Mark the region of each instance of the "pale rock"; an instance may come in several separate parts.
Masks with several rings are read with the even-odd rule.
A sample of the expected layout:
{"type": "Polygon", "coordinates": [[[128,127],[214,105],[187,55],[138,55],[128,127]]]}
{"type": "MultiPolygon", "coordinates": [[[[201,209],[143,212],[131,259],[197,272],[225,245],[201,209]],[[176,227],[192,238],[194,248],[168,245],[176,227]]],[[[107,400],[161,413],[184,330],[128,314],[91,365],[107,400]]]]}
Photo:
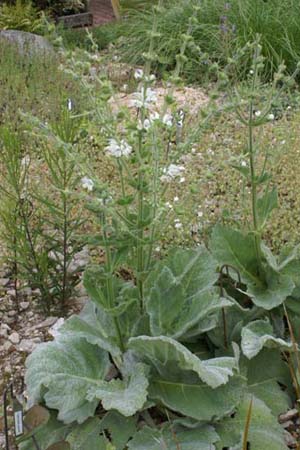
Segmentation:
{"type": "Polygon", "coordinates": [[[50,316],[42,322],[35,326],[34,329],[37,329],[50,327],[54,325],[58,319],[58,317],[52,316],[50,316]]]}
{"type": "Polygon", "coordinates": [[[12,45],[19,51],[21,55],[26,55],[31,56],[35,55],[44,56],[48,56],[54,55],[54,51],[52,45],[46,39],[41,36],[31,33],[18,30],[2,30],[0,33],[0,40],[3,46],[3,40],[12,45]]]}
{"type": "Polygon", "coordinates": [[[8,285],[10,281],[10,279],[8,278],[0,278],[0,286],[4,287],[8,285]]]}
{"type": "Polygon", "coordinates": [[[9,317],[13,317],[17,315],[17,311],[16,310],[12,310],[7,313],[9,317]]]}
{"type": "Polygon", "coordinates": [[[27,310],[30,304],[29,302],[20,302],[20,306],[19,304],[21,311],[27,310]]]}
{"type": "Polygon", "coordinates": [[[284,439],[288,447],[292,448],[296,448],[297,446],[297,442],[296,440],[288,431],[284,430],[284,439]]]}
{"type": "Polygon", "coordinates": [[[295,407],[294,409],[292,409],[283,414],[280,415],[278,421],[279,419],[279,423],[283,423],[293,419],[297,417],[298,415],[298,411],[295,407]]]}
{"type": "Polygon", "coordinates": [[[15,289],[10,289],[8,290],[7,291],[7,295],[9,295],[15,297],[16,293],[15,289]]]}
{"type": "Polygon", "coordinates": [[[30,353],[33,351],[37,344],[33,339],[22,339],[19,345],[18,346],[18,350],[26,353],[30,353]]]}
{"type": "Polygon", "coordinates": [[[20,337],[18,333],[16,332],[14,332],[10,334],[9,337],[10,342],[14,344],[14,345],[19,344],[20,340],[20,337]]]}
{"type": "Polygon", "coordinates": [[[13,344],[12,342],[11,344],[11,342],[7,340],[2,346],[0,350],[2,351],[0,352],[8,353],[12,352],[15,348],[13,344]]]}

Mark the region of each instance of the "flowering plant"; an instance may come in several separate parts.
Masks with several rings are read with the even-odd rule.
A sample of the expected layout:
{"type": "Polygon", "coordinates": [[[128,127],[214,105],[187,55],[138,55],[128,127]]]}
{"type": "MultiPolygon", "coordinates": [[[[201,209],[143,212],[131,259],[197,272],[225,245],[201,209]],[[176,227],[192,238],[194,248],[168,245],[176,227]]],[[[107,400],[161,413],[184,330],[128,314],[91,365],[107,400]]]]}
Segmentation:
{"type": "MultiPolygon", "coordinates": [[[[88,195],[88,208],[94,212],[100,223],[100,233],[88,237],[90,242],[104,248],[105,260],[102,265],[90,265],[84,273],[84,285],[90,298],[80,315],[70,317],[57,331],[55,341],[40,345],[27,360],[26,382],[31,402],[46,406],[37,430],[32,427],[20,442],[22,450],[32,449],[32,432],[43,450],[50,449],[55,444],[63,449],[144,450],[209,450],[246,447],[248,438],[254,449],[270,448],[286,450],[282,430],[277,422],[277,415],[288,408],[294,399],[289,372],[294,373],[298,352],[297,344],[288,338],[284,323],[287,311],[298,297],[296,269],[300,263],[297,249],[276,258],[262,242],[261,226],[272,211],[275,202],[273,190],[267,189],[260,198],[256,189],[267,180],[265,166],[259,179],[255,172],[253,128],[269,122],[271,113],[268,105],[255,116],[253,101],[255,97],[260,66],[259,47],[255,42],[250,94],[230,98],[241,123],[248,126],[249,138],[247,151],[237,168],[251,184],[253,227],[246,233],[219,225],[214,228],[209,248],[204,247],[171,249],[160,261],[154,255],[154,247],[164,224],[168,219],[170,205],[165,202],[166,191],[171,183],[185,183],[185,169],[179,157],[190,141],[182,142],[183,114],[175,110],[171,87],[160,111],[155,108],[154,77],[150,75],[151,62],[154,57],[152,45],[146,57],[145,69],[136,71],[135,77],[140,84],[130,109],[118,111],[115,120],[106,121],[102,110],[98,111],[105,140],[104,153],[113,160],[120,177],[120,195],[116,196],[113,191],[85,169],[81,182],[88,195]],[[245,432],[244,423],[251,421],[255,424],[249,435],[245,432]],[[264,423],[268,424],[271,433],[265,433],[264,423]],[[264,361],[264,365],[259,372],[255,368],[264,361]]],[[[184,38],[173,80],[177,82],[189,34],[184,38]]],[[[176,218],[175,227],[181,229],[181,221],[176,218]]],[[[154,19],[153,37],[157,38],[154,19]]]]}

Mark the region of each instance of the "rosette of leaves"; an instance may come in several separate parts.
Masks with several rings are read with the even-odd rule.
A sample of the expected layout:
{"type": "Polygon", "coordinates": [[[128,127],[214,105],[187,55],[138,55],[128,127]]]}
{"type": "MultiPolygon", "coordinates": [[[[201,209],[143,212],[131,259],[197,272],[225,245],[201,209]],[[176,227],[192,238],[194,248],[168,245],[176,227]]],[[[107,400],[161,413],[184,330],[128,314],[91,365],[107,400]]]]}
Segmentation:
{"type": "MultiPolygon", "coordinates": [[[[293,396],[288,366],[282,355],[291,355],[295,348],[280,331],[279,303],[265,287],[266,308],[261,307],[263,287],[257,293],[251,284],[252,272],[245,256],[239,256],[243,286],[230,285],[229,277],[220,297],[218,263],[231,263],[226,257],[224,262],[217,250],[218,236],[225,231],[217,228],[214,233],[212,246],[214,255],[204,247],[191,250],[178,249],[173,251],[162,261],[158,261],[145,283],[145,305],[141,308],[136,286],[117,277],[113,278],[113,292],[116,303],[112,306],[108,301],[107,273],[96,266],[85,271],[84,282],[90,300],[81,313],[68,319],[60,329],[54,341],[39,345],[27,361],[26,382],[31,404],[43,404],[50,412],[48,421],[22,438],[20,449],[27,450],[35,449],[32,433],[42,450],[50,449],[56,443],[61,449],[146,450],[207,450],[229,448],[241,448],[251,401],[251,418],[247,438],[253,450],[273,449],[285,450],[283,430],[277,421],[277,415],[291,407],[293,396]],[[224,311],[228,337],[226,347],[223,341],[224,311]]],[[[287,255],[284,262],[278,259],[272,270],[282,276],[291,276],[287,255]]],[[[292,294],[285,289],[281,296],[292,294]]],[[[236,253],[244,255],[241,248],[236,253]]]]}

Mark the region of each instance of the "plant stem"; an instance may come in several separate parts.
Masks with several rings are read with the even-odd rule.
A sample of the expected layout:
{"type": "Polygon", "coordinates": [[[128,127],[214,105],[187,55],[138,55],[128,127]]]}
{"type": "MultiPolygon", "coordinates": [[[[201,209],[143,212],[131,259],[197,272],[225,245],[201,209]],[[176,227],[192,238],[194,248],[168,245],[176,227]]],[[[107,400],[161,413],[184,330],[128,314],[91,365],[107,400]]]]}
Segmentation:
{"type": "Polygon", "coordinates": [[[249,118],[248,128],[249,130],[249,140],[248,145],[250,165],[251,187],[251,194],[252,212],[254,235],[255,249],[256,253],[258,268],[258,273],[261,277],[263,273],[262,267],[261,248],[261,234],[260,234],[258,217],[257,208],[257,186],[255,169],[254,152],[254,147],[253,124],[253,113],[254,115],[253,107],[253,103],[252,99],[250,103],[249,118]]]}
{"type": "MultiPolygon", "coordinates": [[[[141,167],[139,171],[138,178],[138,206],[137,229],[137,237],[136,241],[137,255],[137,269],[136,273],[141,309],[143,310],[144,305],[143,294],[143,283],[144,261],[144,250],[143,245],[144,233],[143,218],[144,212],[143,189],[143,177],[142,172],[143,168],[141,167]]],[[[138,153],[141,158],[142,142],[142,133],[139,134],[138,153]]]]}
{"type": "MultiPolygon", "coordinates": [[[[112,308],[115,306],[115,298],[113,286],[113,271],[112,262],[111,249],[107,239],[106,226],[105,214],[103,214],[103,235],[105,243],[106,263],[106,273],[107,277],[106,280],[108,297],[109,307],[112,308]]],[[[117,317],[113,316],[113,320],[120,348],[123,353],[125,350],[120,327],[119,321],[117,317]]]]}

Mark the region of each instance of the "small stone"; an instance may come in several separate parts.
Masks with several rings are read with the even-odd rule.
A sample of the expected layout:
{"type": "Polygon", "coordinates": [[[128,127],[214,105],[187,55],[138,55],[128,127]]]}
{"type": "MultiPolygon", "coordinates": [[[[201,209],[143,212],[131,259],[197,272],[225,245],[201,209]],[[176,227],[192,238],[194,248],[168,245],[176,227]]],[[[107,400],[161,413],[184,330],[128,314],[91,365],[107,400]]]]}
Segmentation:
{"type": "Polygon", "coordinates": [[[11,342],[7,340],[2,346],[0,350],[3,352],[7,353],[11,353],[15,348],[14,346],[11,342]]]}
{"type": "Polygon", "coordinates": [[[20,337],[18,333],[16,332],[12,332],[14,333],[10,334],[9,338],[10,342],[12,342],[14,345],[19,344],[20,340],[20,337]]]}
{"type": "Polygon", "coordinates": [[[4,372],[8,374],[12,373],[11,372],[11,367],[9,366],[5,366],[4,368],[4,372]]]}
{"type": "Polygon", "coordinates": [[[33,328],[37,329],[49,327],[53,326],[54,324],[58,319],[58,317],[50,316],[42,322],[33,328]]]}
{"type": "Polygon", "coordinates": [[[32,289],[29,287],[24,287],[26,288],[22,288],[20,291],[21,294],[25,296],[31,296],[32,294],[32,289]]]}
{"type": "Polygon", "coordinates": [[[288,447],[292,448],[296,448],[297,446],[297,442],[296,440],[288,431],[284,430],[284,439],[288,447]]]}
{"type": "Polygon", "coordinates": [[[295,425],[293,421],[289,420],[289,421],[282,423],[283,428],[284,428],[290,431],[294,429],[295,427],[295,425]]]}
{"type": "Polygon", "coordinates": [[[7,313],[9,317],[13,317],[17,315],[17,311],[16,310],[12,310],[7,313]]]}
{"type": "Polygon", "coordinates": [[[16,321],[16,318],[14,317],[10,317],[4,316],[3,321],[7,324],[11,325],[12,324],[16,321]]]}
{"type": "Polygon", "coordinates": [[[31,353],[34,349],[36,347],[37,343],[32,340],[28,339],[22,339],[18,347],[19,351],[21,351],[27,353],[31,353]]]}
{"type": "Polygon", "coordinates": [[[28,309],[28,308],[30,304],[29,302],[20,302],[20,306],[19,304],[21,310],[23,311],[27,309],[28,309]]]}
{"type": "Polygon", "coordinates": [[[9,295],[15,297],[16,294],[15,289],[10,289],[8,290],[7,291],[7,295],[9,295]]]}
{"type": "Polygon", "coordinates": [[[292,409],[283,414],[280,415],[278,421],[280,422],[278,423],[283,423],[293,419],[297,417],[298,415],[299,414],[297,409],[295,408],[293,409],[292,409]]]}
{"type": "Polygon", "coordinates": [[[1,324],[0,331],[0,337],[5,337],[5,339],[8,335],[8,331],[12,328],[8,327],[10,326],[8,325],[4,323],[5,324],[1,324]]]}

